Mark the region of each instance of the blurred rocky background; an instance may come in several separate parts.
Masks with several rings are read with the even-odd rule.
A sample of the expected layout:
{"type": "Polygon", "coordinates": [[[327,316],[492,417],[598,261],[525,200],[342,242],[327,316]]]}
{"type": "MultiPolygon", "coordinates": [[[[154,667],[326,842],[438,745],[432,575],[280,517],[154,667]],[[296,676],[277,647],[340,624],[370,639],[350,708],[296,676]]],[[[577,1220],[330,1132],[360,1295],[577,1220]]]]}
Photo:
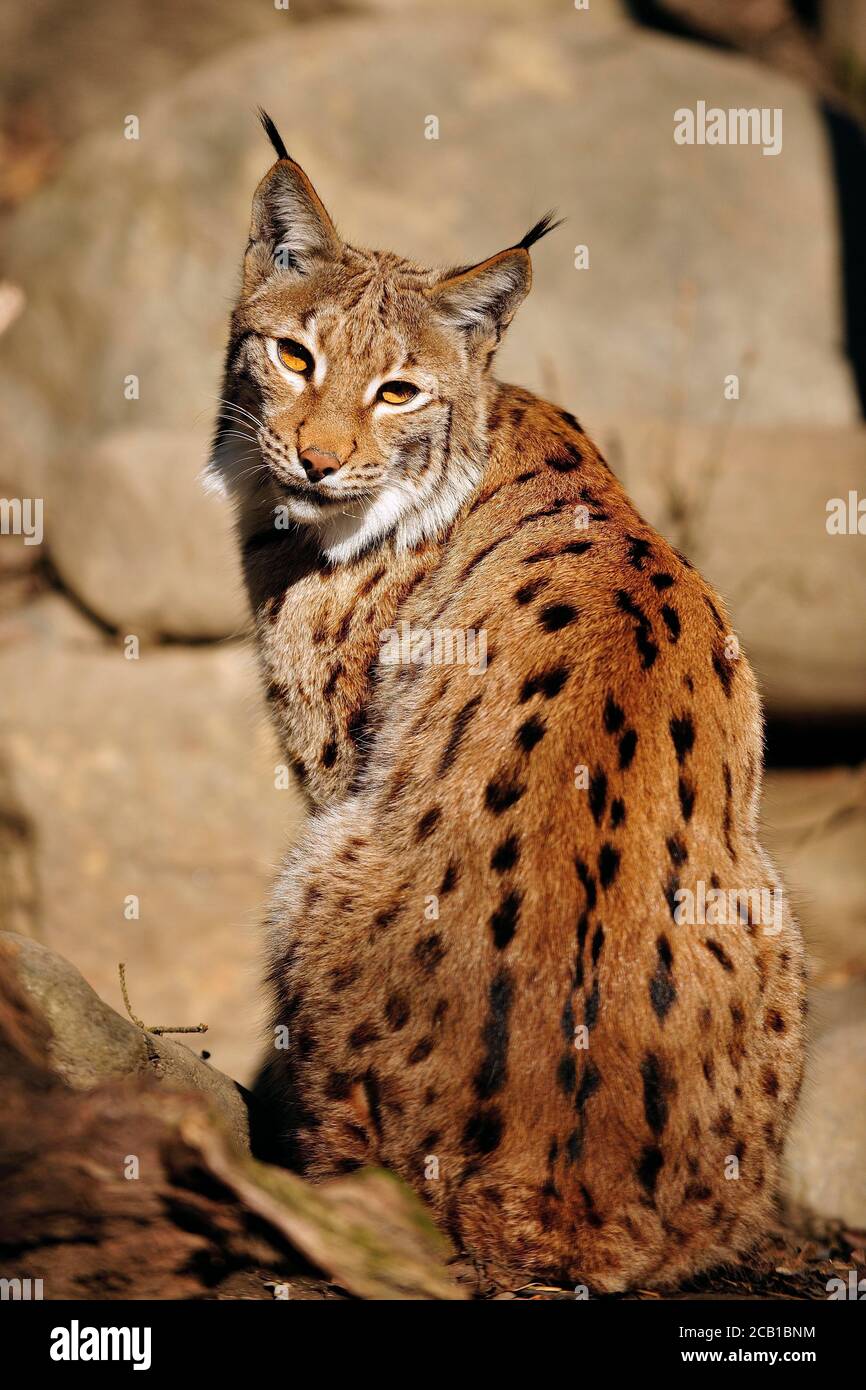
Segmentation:
{"type": "MultiPolygon", "coordinates": [[[[0,11],[4,69],[0,77],[0,498],[44,499],[44,543],[0,535],[0,927],[70,959],[107,1003],[122,1011],[116,966],[124,960],[133,1009],[150,1024],[209,1024],[196,1049],[241,1083],[252,1078],[261,1039],[258,926],[270,879],[303,814],[296,791],[284,787],[257,683],[228,515],[198,484],[218,395],[225,328],[246,236],[251,192],[270,159],[254,108],[267,107],[349,238],[441,264],[482,257],[512,242],[551,204],[569,220],[535,255],[535,287],[500,355],[499,372],[565,404],[594,432],[645,514],[691,556],[725,596],[764,691],[768,721],[765,839],[791,890],[807,937],[813,994],[813,1050],[800,1118],[789,1147],[789,1197],[810,1215],[866,1228],[866,537],[827,532],[827,502],[866,495],[866,299],[862,251],[866,241],[866,8],[856,0],[593,0],[586,11],[565,0],[291,0],[290,7],[236,0],[32,2],[0,11]],[[783,108],[783,150],[674,144],[673,112],[701,101],[721,107],[783,108]],[[576,247],[588,248],[588,268],[575,268],[576,247]]],[[[28,983],[54,1020],[64,972],[32,950],[28,983]]]]}

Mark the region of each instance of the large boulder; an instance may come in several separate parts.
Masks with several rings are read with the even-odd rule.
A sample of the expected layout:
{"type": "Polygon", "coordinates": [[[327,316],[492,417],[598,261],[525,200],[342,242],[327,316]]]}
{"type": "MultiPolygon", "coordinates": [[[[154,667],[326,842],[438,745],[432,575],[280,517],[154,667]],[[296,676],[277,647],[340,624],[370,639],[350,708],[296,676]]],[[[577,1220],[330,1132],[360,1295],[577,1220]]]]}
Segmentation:
{"type": "Polygon", "coordinates": [[[217,638],[245,629],[248,610],[228,508],[215,496],[203,494],[196,472],[205,448],[200,432],[126,429],[106,436],[83,454],[59,454],[51,480],[49,521],[52,559],[66,586],[107,625],[145,640],[154,636],[187,639],[217,638]]]}
{"type": "Polygon", "coordinates": [[[121,638],[83,637],[79,615],[58,615],[56,597],[40,618],[12,615],[0,624],[0,689],[3,693],[0,751],[0,926],[23,932],[75,960],[87,980],[108,1003],[121,1008],[117,964],[125,961],[133,1009],[150,1025],[209,1024],[205,1046],[219,1068],[246,1082],[254,1073],[260,1046],[260,920],[268,889],[282,850],[302,813],[298,794],[277,770],[280,759],[265,717],[252,655],[239,645],[141,648],[139,659],[126,660],[121,638]]]}
{"type": "MultiPolygon", "coordinates": [[[[77,145],[57,179],[20,209],[7,239],[8,274],[26,293],[26,307],[0,343],[0,426],[17,447],[4,466],[27,492],[45,494],[47,543],[58,548],[71,585],[83,582],[61,530],[69,483],[58,484],[58,460],[78,456],[83,486],[87,469],[103,470],[119,430],[181,430],[215,414],[226,323],[246,236],[252,190],[272,157],[250,109],[257,100],[270,109],[349,237],[438,263],[462,262],[510,244],[552,203],[569,222],[535,254],[536,286],[501,352],[501,374],[603,418],[670,410],[699,422],[718,419],[726,375],[741,373],[740,422],[847,423],[856,417],[856,400],[839,346],[838,255],[832,181],[820,122],[808,94],[751,62],[575,11],[532,14],[447,9],[431,19],[418,11],[335,19],[326,25],[274,26],[273,36],[231,51],[139,105],[140,139],[125,139],[121,120],[77,145]],[[784,108],[784,148],[771,159],[752,146],[680,146],[673,141],[674,111],[707,96],[720,106],[784,108]],[[574,246],[589,247],[589,270],[574,269],[574,246]]],[[[211,533],[205,499],[186,516],[192,535],[211,533]]],[[[203,460],[189,456],[178,463],[192,477],[203,460]]],[[[230,604],[222,628],[233,631],[237,612],[230,604]]],[[[132,627],[120,602],[116,626],[132,627]]],[[[126,464],[114,449],[120,488],[126,464]]]]}
{"type": "Polygon", "coordinates": [[[812,1039],[800,1105],[786,1145],[784,1191],[789,1201],[817,1217],[843,1221],[856,1230],[866,1230],[866,985],[861,981],[840,989],[818,990],[812,998],[812,1039]]]}
{"type": "Polygon", "coordinates": [[[806,939],[812,980],[828,985],[866,976],[866,878],[862,869],[866,842],[866,766],[855,768],[773,771],[766,777],[762,807],[762,838],[785,883],[806,939]]]}

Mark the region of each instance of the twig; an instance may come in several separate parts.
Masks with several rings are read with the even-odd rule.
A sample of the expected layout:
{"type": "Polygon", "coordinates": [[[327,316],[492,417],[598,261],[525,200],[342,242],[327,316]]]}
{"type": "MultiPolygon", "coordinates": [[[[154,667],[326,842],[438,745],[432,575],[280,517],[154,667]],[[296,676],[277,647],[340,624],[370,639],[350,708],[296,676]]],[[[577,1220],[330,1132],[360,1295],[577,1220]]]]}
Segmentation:
{"type": "Polygon", "coordinates": [[[209,1026],[205,1024],[172,1027],[166,1026],[147,1026],[133,1013],[128,993],[124,962],[118,965],[120,984],[124,1004],[131,1021],[143,1032],[155,1035],[174,1034],[199,1034],[207,1032],[209,1026]]]}

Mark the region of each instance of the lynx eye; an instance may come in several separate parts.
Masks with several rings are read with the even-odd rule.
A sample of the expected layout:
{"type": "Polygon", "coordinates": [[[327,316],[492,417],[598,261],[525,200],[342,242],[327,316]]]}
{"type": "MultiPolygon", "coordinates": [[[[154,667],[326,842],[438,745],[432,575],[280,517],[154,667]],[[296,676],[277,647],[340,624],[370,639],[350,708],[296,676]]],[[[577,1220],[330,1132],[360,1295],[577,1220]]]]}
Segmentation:
{"type": "Polygon", "coordinates": [[[377,399],[389,404],[398,405],[406,403],[419,394],[419,389],[408,381],[396,380],[384,383],[378,390],[377,399]]]}
{"type": "Polygon", "coordinates": [[[300,344],[290,339],[279,339],[277,345],[277,350],[280,361],[286,368],[300,375],[307,375],[313,368],[313,358],[307,349],[300,344]]]}

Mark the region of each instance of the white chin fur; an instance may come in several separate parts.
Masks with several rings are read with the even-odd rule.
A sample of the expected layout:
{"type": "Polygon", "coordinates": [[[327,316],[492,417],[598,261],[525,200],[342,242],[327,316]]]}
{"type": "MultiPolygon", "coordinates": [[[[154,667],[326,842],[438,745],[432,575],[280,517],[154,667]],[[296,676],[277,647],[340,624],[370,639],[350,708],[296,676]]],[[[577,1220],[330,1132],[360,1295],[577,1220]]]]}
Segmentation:
{"type": "Polygon", "coordinates": [[[399,486],[386,484],[373,500],[365,504],[354,503],[357,515],[339,515],[332,518],[320,518],[316,528],[324,555],[331,564],[345,563],[373,544],[393,534],[396,551],[408,549],[425,539],[435,537],[452,521],[465,500],[479,483],[481,467],[466,460],[453,460],[446,481],[438,479],[428,491],[420,491],[414,497],[404,483],[399,486]]]}

